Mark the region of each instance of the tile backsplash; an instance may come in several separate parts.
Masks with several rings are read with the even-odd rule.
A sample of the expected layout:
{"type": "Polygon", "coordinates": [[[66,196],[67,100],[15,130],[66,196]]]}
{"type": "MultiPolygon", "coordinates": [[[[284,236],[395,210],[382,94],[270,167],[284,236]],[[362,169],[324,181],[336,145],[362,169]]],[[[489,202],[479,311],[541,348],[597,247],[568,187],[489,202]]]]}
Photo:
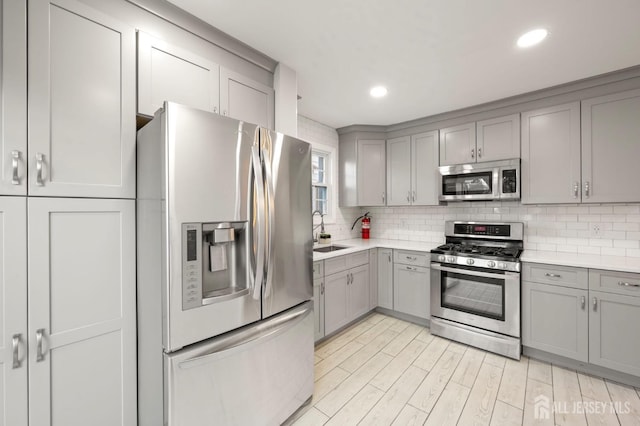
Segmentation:
{"type": "MultiPolygon", "coordinates": [[[[640,258],[640,203],[628,204],[577,204],[555,205],[523,205],[516,201],[493,201],[489,202],[460,202],[442,206],[410,207],[337,208],[335,223],[325,226],[334,241],[359,237],[359,224],[354,231],[349,230],[355,218],[367,211],[372,215],[371,238],[418,241],[438,243],[444,242],[444,221],[449,220],[516,221],[525,223],[524,249],[563,252],[636,257],[640,258]]],[[[338,135],[335,129],[302,116],[298,116],[298,136],[308,142],[338,147],[338,135]]]]}
{"type": "Polygon", "coordinates": [[[444,221],[449,220],[516,221],[525,223],[524,249],[577,253],[640,257],[640,204],[542,205],[522,205],[516,201],[503,201],[501,202],[467,202],[451,203],[446,206],[420,207],[378,207],[361,210],[370,212],[372,217],[371,234],[372,238],[380,238],[440,243],[444,241],[444,221]]]}

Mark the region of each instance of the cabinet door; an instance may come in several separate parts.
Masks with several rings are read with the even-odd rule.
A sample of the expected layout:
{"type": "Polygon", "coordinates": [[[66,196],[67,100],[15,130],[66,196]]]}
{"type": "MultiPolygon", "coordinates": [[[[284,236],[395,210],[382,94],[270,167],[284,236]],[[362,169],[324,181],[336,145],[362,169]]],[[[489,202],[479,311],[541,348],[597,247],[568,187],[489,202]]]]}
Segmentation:
{"type": "Polygon", "coordinates": [[[408,136],[387,140],[386,152],[387,166],[387,206],[406,205],[411,205],[413,193],[411,189],[411,138],[408,136]]]}
{"type": "Polygon", "coordinates": [[[522,203],[571,203],[580,202],[580,106],[578,102],[522,113],[522,138],[521,169],[522,179],[521,187],[522,203]]]}
{"type": "Polygon", "coordinates": [[[393,274],[392,249],[378,249],[378,306],[388,309],[393,309],[393,274]]]}
{"type": "Polygon", "coordinates": [[[512,115],[476,122],[477,136],[477,161],[489,161],[518,158],[520,157],[520,117],[518,113],[512,115]]]}
{"type": "Polygon", "coordinates": [[[401,312],[425,319],[428,319],[430,314],[430,294],[429,287],[430,281],[428,268],[411,266],[399,264],[395,264],[393,282],[394,298],[393,302],[395,311],[401,312]]]}
{"type": "Polygon", "coordinates": [[[589,361],[594,364],[609,368],[636,376],[640,376],[640,333],[638,333],[638,324],[640,324],[640,298],[594,291],[590,291],[589,336],[589,361]]]}
{"type": "Polygon", "coordinates": [[[350,321],[368,312],[369,310],[369,265],[363,265],[348,271],[351,275],[350,282],[348,286],[349,319],[350,321]]]}
{"type": "Polygon", "coordinates": [[[11,425],[24,426],[28,425],[27,362],[27,300],[26,197],[0,197],[0,272],[0,332],[2,337],[0,344],[0,425],[11,425]]]}
{"type": "Polygon", "coordinates": [[[171,45],[142,32],[138,32],[138,75],[138,96],[137,111],[141,114],[152,115],[162,106],[164,101],[170,101],[217,113],[219,106],[219,66],[212,62],[183,49],[171,45]]]}
{"type": "Polygon", "coordinates": [[[223,115],[258,125],[270,129],[274,129],[274,90],[270,87],[252,80],[242,75],[227,69],[221,67],[220,72],[220,108],[223,115]]]}
{"type": "Polygon", "coordinates": [[[347,272],[341,272],[329,276],[325,276],[325,293],[324,297],[325,303],[325,335],[328,335],[348,323],[349,321],[347,286],[347,272]]]}
{"type": "Polygon", "coordinates": [[[314,309],[314,322],[315,326],[314,331],[314,342],[320,339],[325,336],[324,329],[324,287],[323,278],[314,279],[313,291],[314,309]]]}
{"type": "Polygon", "coordinates": [[[369,251],[369,309],[371,310],[375,309],[378,304],[378,249],[374,248],[369,251]]]}
{"type": "Polygon", "coordinates": [[[640,158],[640,89],[582,101],[582,201],[599,203],[610,202],[640,202],[640,168],[637,163],[640,158]]]}
{"type": "Polygon", "coordinates": [[[439,161],[439,154],[438,131],[432,131],[411,136],[412,155],[411,159],[412,181],[411,185],[412,189],[412,205],[438,205],[440,175],[438,171],[439,161]]]}
{"type": "Polygon", "coordinates": [[[2,46],[0,53],[0,116],[0,141],[2,145],[0,151],[1,168],[2,172],[0,179],[0,194],[7,195],[26,195],[27,191],[27,89],[26,3],[22,1],[0,1],[0,42],[2,46]]]}
{"type": "Polygon", "coordinates": [[[133,29],[75,0],[29,0],[28,82],[29,156],[29,191],[30,195],[125,198],[135,198],[135,33],[133,29]]]}
{"type": "Polygon", "coordinates": [[[588,360],[588,291],[545,284],[524,281],[522,287],[522,345],[585,362],[588,360]]]}
{"type": "Polygon", "coordinates": [[[135,425],[137,420],[136,403],[136,343],[135,200],[122,200],[31,198],[28,202],[28,264],[29,284],[28,297],[29,327],[29,425],[135,425]]]}
{"type": "Polygon", "coordinates": [[[474,122],[462,125],[443,129],[440,130],[440,136],[439,140],[440,148],[439,153],[441,166],[456,164],[472,163],[476,162],[476,127],[474,122]]]}
{"type": "Polygon", "coordinates": [[[385,174],[386,167],[385,152],[385,140],[358,140],[357,145],[357,172],[358,206],[384,206],[386,201],[385,174]]]}

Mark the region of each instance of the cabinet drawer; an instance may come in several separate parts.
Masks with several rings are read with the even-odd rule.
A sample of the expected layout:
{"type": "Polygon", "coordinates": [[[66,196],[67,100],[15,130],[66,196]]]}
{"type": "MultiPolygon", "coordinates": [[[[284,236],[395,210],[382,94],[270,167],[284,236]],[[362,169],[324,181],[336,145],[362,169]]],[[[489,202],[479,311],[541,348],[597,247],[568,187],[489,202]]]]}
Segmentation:
{"type": "Polygon", "coordinates": [[[590,269],[589,272],[589,288],[592,290],[596,290],[606,292],[640,297],[640,274],[590,269]]]}
{"type": "Polygon", "coordinates": [[[322,278],[324,275],[324,262],[322,261],[317,261],[313,263],[313,278],[315,279],[322,278]]]}
{"type": "Polygon", "coordinates": [[[398,263],[408,265],[428,267],[430,260],[430,253],[412,251],[400,250],[394,250],[394,263],[398,263]]]}
{"type": "Polygon", "coordinates": [[[330,275],[347,269],[366,264],[369,262],[369,250],[363,250],[363,251],[351,254],[328,259],[324,259],[324,275],[330,275]]]}
{"type": "Polygon", "coordinates": [[[583,289],[588,289],[588,270],[583,268],[568,267],[562,266],[542,264],[532,263],[523,263],[523,272],[522,279],[526,281],[551,284],[568,287],[583,289]]]}

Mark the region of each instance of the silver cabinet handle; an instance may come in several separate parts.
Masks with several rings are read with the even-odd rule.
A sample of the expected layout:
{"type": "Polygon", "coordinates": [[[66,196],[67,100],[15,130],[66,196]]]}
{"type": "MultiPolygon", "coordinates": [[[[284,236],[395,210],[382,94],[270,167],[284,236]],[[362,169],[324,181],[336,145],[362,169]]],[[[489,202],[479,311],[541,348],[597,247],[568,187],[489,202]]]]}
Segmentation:
{"type": "Polygon", "coordinates": [[[412,271],[417,271],[417,268],[408,266],[406,266],[406,269],[412,271]]]}
{"type": "Polygon", "coordinates": [[[482,156],[482,148],[478,148],[477,150],[478,156],[478,158],[481,158],[482,156]]]}
{"type": "Polygon", "coordinates": [[[582,296],[581,299],[581,307],[584,311],[586,304],[586,300],[585,296],[582,296]]]}
{"type": "Polygon", "coordinates": [[[45,330],[43,329],[38,329],[36,332],[36,362],[40,362],[45,360],[45,356],[43,350],[43,337],[45,330]]]}
{"type": "Polygon", "coordinates": [[[12,348],[13,358],[12,369],[16,369],[21,367],[21,361],[19,358],[19,348],[21,340],[21,334],[14,334],[12,337],[12,348]]]}
{"type": "Polygon", "coordinates": [[[573,194],[574,198],[578,198],[579,192],[579,182],[574,182],[573,190],[573,194]]]}
{"type": "Polygon", "coordinates": [[[385,192],[382,192],[382,203],[385,203],[385,192]]]}
{"type": "Polygon", "coordinates": [[[553,278],[561,278],[561,275],[553,273],[545,273],[545,276],[553,278]]]}
{"type": "Polygon", "coordinates": [[[626,287],[640,287],[640,284],[631,283],[627,282],[623,282],[621,281],[617,283],[619,284],[618,285],[626,287]]]}
{"type": "Polygon", "coordinates": [[[412,194],[412,199],[414,203],[416,200],[416,191],[413,191],[412,194]]]}
{"type": "Polygon", "coordinates": [[[218,107],[216,106],[214,106],[213,112],[216,113],[218,113],[218,107]]]}
{"type": "Polygon", "coordinates": [[[391,260],[391,255],[389,252],[388,257],[388,261],[390,264],[391,260]]]}
{"type": "Polygon", "coordinates": [[[411,200],[411,191],[408,191],[407,196],[407,202],[410,202],[411,200]]]}
{"type": "Polygon", "coordinates": [[[475,157],[475,149],[471,149],[471,158],[474,159],[475,157]]]}
{"type": "Polygon", "coordinates": [[[597,298],[595,297],[594,296],[592,301],[593,305],[593,310],[595,311],[597,308],[597,298]]]}
{"type": "Polygon", "coordinates": [[[584,186],[585,195],[588,199],[590,195],[590,184],[588,180],[584,185],[584,186]]]}
{"type": "Polygon", "coordinates": [[[227,110],[223,110],[223,116],[227,116],[227,110]]]}
{"type": "Polygon", "coordinates": [[[12,162],[12,184],[15,185],[20,185],[20,180],[18,172],[18,163],[21,157],[21,152],[17,150],[13,150],[12,152],[11,150],[12,162]]]}
{"type": "Polygon", "coordinates": [[[417,260],[417,257],[413,256],[405,256],[407,260],[411,260],[413,261],[417,260]]]}
{"type": "Polygon", "coordinates": [[[325,288],[324,287],[324,282],[321,282],[321,295],[324,295],[325,288]]]}
{"type": "Polygon", "coordinates": [[[43,176],[43,172],[44,154],[40,153],[36,153],[36,168],[37,172],[36,179],[36,185],[39,186],[44,186],[43,176]]]}

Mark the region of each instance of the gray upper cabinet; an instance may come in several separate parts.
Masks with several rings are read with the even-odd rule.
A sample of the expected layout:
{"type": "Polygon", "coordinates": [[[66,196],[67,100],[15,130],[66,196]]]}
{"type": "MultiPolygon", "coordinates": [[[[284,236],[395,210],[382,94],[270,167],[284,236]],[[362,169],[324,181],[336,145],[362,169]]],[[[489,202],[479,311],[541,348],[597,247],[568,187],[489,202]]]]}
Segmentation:
{"type": "Polygon", "coordinates": [[[171,101],[201,109],[215,112],[219,112],[219,65],[178,47],[139,31],[137,35],[138,51],[138,97],[137,110],[139,114],[152,115],[162,106],[164,101],[171,101]]]}
{"type": "Polygon", "coordinates": [[[640,202],[640,168],[637,163],[640,158],[640,89],[590,99],[582,101],[582,201],[598,203],[607,202],[640,202]]]}
{"type": "Polygon", "coordinates": [[[2,176],[0,180],[0,195],[26,195],[27,191],[27,67],[26,1],[0,1],[0,40],[2,47],[0,51],[0,110],[0,140],[2,144],[0,152],[2,176]]]}
{"type": "Polygon", "coordinates": [[[578,102],[571,103],[522,113],[522,133],[521,198],[523,204],[548,203],[574,203],[580,201],[580,106],[578,102]]]}
{"type": "Polygon", "coordinates": [[[387,205],[438,205],[438,199],[438,130],[414,135],[387,140],[387,205]]]}
{"type": "Polygon", "coordinates": [[[462,125],[448,128],[440,129],[440,141],[439,139],[440,148],[439,153],[441,166],[456,164],[472,163],[476,161],[476,156],[475,152],[476,144],[476,127],[475,123],[469,123],[462,125]]]}
{"type": "Polygon", "coordinates": [[[476,122],[476,158],[478,162],[483,161],[490,161],[516,158],[520,158],[520,114],[515,114],[507,116],[501,117],[476,122]]]}
{"type": "Polygon", "coordinates": [[[222,115],[249,122],[264,127],[274,129],[274,89],[262,84],[261,84],[233,71],[221,67],[220,72],[220,108],[222,115]]]}
{"type": "Polygon", "coordinates": [[[446,165],[472,163],[516,158],[520,158],[520,120],[519,113],[507,116],[494,118],[444,129],[440,129],[440,166],[446,165]]]}
{"type": "Polygon", "coordinates": [[[134,29],[84,4],[71,0],[30,0],[28,23],[28,111],[29,133],[28,148],[29,194],[40,196],[135,198],[135,33],[134,29]]]}
{"type": "Polygon", "coordinates": [[[385,140],[371,139],[360,139],[355,137],[340,141],[339,150],[339,174],[340,192],[339,201],[341,207],[364,206],[384,206],[386,202],[386,159],[385,140]]]}

